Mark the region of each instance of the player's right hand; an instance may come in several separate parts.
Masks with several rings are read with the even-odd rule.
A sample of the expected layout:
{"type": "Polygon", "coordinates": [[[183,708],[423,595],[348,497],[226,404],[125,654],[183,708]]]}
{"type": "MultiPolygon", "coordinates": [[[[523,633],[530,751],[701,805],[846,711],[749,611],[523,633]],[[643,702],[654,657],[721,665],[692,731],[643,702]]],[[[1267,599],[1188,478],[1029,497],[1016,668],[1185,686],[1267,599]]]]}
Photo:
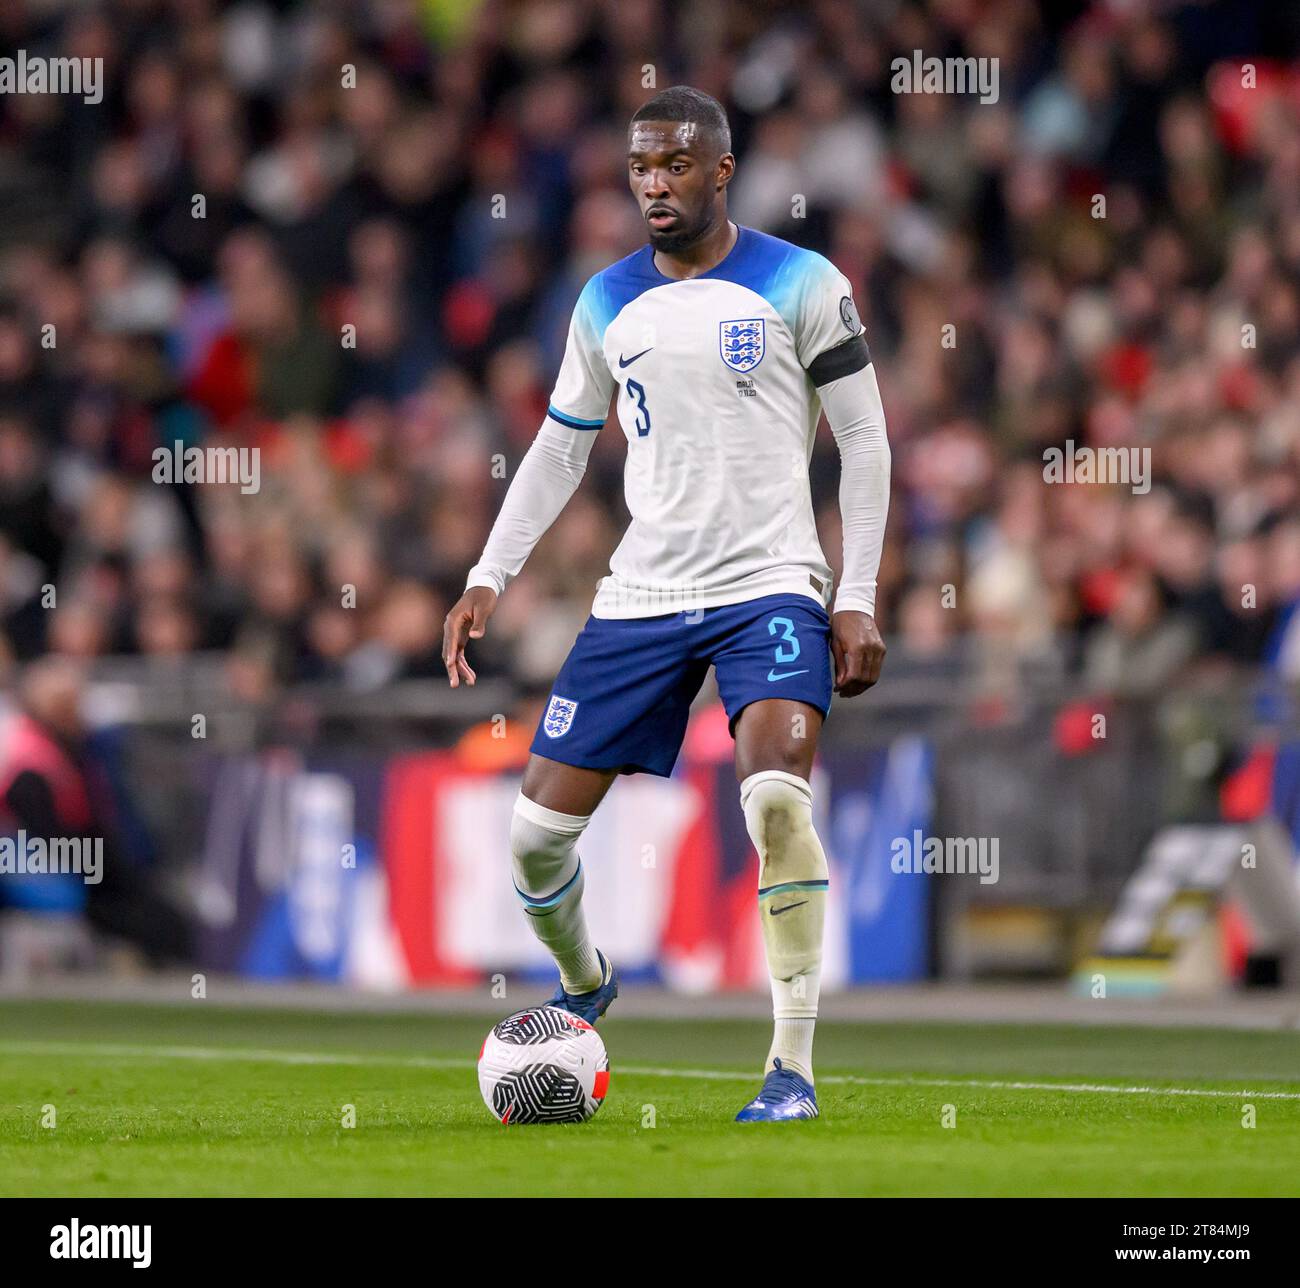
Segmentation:
{"type": "Polygon", "coordinates": [[[486,624],[496,605],[497,593],[489,587],[472,587],[466,591],[449,612],[444,623],[443,659],[451,688],[459,687],[462,675],[471,687],[476,681],[475,671],[469,666],[464,654],[467,638],[479,639],[485,634],[486,624]]]}

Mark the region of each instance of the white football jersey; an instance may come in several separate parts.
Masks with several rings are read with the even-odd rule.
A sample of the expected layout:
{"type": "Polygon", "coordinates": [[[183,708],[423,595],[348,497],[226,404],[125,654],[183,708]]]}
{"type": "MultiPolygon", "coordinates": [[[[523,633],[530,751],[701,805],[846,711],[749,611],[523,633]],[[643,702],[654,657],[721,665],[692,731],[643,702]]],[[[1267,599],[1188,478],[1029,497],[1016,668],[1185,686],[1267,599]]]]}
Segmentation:
{"type": "Polygon", "coordinates": [[[658,271],[649,245],[590,278],[577,303],[548,414],[571,427],[593,430],[603,425],[612,395],[627,444],[624,493],[632,521],[599,586],[592,613],[599,617],[636,617],[730,604],[774,593],[802,593],[829,605],[831,574],[817,537],[808,470],[821,405],[808,369],[817,358],[862,332],[847,279],[823,256],[742,226],[732,251],[714,268],[690,280],[672,280],[658,271]]]}
{"type": "Polygon", "coordinates": [[[595,432],[604,424],[612,396],[627,445],[625,494],[632,521],[597,592],[592,613],[603,618],[642,617],[729,604],[777,593],[798,593],[830,605],[832,576],[817,537],[808,471],[821,406],[816,388],[865,365],[864,343],[839,350],[857,359],[825,357],[863,332],[846,278],[823,256],[743,226],[731,252],[714,268],[690,280],[672,280],[658,271],[649,245],[591,277],[577,303],[547,416],[574,432],[595,432]]]}

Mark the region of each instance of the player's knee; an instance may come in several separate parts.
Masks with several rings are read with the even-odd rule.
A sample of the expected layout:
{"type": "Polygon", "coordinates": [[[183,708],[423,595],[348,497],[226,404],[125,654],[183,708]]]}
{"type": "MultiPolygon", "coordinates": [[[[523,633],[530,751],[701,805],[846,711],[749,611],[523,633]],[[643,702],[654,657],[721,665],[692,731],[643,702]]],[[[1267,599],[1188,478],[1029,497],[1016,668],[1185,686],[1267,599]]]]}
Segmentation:
{"type": "Polygon", "coordinates": [[[516,800],[511,822],[510,845],[515,883],[521,894],[536,898],[551,895],[575,874],[578,864],[576,844],[590,817],[569,815],[542,807],[520,794],[516,800]]]}
{"type": "Polygon", "coordinates": [[[824,880],[827,875],[826,858],[813,827],[811,787],[806,780],[783,771],[769,770],[751,775],[741,784],[741,802],[750,836],[759,855],[761,887],[796,881],[824,880]]]}
{"type": "MultiPolygon", "coordinates": [[[[742,774],[756,760],[766,768],[763,772],[783,773],[806,784],[809,773],[810,750],[808,744],[796,739],[774,738],[764,741],[760,747],[737,746],[737,766],[742,774]]],[[[742,783],[760,777],[760,773],[755,771],[742,779],[742,783]]]]}

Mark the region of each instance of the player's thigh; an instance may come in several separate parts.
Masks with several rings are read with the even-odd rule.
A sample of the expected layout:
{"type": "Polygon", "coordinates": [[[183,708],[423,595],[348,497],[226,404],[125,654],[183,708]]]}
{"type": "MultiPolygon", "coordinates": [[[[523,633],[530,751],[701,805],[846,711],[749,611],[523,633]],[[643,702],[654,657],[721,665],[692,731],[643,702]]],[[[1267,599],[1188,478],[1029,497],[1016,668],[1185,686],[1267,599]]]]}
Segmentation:
{"type": "Polygon", "coordinates": [[[617,770],[601,770],[579,767],[552,760],[534,753],[529,758],[520,792],[529,800],[545,808],[576,816],[586,816],[594,812],[617,776],[617,770]]]}
{"type": "Polygon", "coordinates": [[[736,745],[736,770],[741,779],[765,770],[778,770],[806,777],[811,772],[818,736],[832,696],[829,616],[820,604],[806,596],[772,595],[721,610],[717,622],[719,638],[712,654],[721,698],[728,715],[736,745]]]}
{"type": "Polygon", "coordinates": [[[736,721],[734,732],[736,746],[735,765],[737,778],[741,781],[755,773],[771,770],[783,771],[805,779],[810,778],[818,740],[824,717],[818,708],[799,700],[774,698],[755,701],[744,707],[736,721]]]}

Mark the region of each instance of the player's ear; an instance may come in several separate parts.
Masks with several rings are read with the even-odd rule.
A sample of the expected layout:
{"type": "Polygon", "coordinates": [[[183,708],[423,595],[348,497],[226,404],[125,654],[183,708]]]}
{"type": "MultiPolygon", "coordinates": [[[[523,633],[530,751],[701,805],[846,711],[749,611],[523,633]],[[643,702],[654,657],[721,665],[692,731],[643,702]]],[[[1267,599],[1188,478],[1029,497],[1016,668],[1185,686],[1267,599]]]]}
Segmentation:
{"type": "Polygon", "coordinates": [[[736,164],[734,155],[728,152],[723,154],[719,160],[716,175],[716,190],[721,190],[727,186],[735,172],[736,164]]]}

